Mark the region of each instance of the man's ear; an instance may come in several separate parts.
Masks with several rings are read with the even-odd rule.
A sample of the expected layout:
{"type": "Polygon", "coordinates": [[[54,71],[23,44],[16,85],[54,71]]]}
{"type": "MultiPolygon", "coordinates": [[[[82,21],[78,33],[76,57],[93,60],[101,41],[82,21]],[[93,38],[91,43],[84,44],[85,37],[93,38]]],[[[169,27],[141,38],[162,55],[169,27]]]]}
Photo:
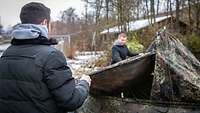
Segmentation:
{"type": "Polygon", "coordinates": [[[39,24],[43,25],[47,25],[48,27],[49,21],[46,19],[45,19],[39,24]]]}
{"type": "Polygon", "coordinates": [[[46,19],[45,19],[39,24],[44,25],[46,25],[49,31],[50,24],[50,21],[46,19]]]}

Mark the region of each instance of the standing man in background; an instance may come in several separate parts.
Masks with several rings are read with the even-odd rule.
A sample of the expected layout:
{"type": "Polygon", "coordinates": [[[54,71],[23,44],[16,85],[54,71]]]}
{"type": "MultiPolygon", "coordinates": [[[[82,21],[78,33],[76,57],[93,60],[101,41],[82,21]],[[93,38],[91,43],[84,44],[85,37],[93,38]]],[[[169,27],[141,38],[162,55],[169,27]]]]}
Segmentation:
{"type": "Polygon", "coordinates": [[[13,38],[11,42],[11,46],[4,52],[0,59],[0,112],[3,113],[64,113],[75,110],[81,106],[87,97],[89,92],[89,88],[91,81],[90,76],[83,75],[78,84],[75,84],[75,80],[72,76],[72,73],[70,69],[67,65],[66,60],[64,56],[61,52],[54,48],[49,46],[55,44],[56,44],[56,40],[48,39],[48,28],[50,20],[50,9],[44,5],[40,3],[35,2],[31,2],[23,6],[21,10],[20,16],[21,24],[17,25],[13,30],[12,35],[13,38]]]}
{"type": "Polygon", "coordinates": [[[126,44],[127,40],[127,37],[125,33],[123,32],[121,32],[118,36],[118,37],[117,41],[113,44],[112,49],[112,55],[111,64],[113,64],[119,62],[119,61],[124,60],[128,57],[130,57],[138,55],[138,53],[134,52],[132,52],[128,49],[126,44]]]}

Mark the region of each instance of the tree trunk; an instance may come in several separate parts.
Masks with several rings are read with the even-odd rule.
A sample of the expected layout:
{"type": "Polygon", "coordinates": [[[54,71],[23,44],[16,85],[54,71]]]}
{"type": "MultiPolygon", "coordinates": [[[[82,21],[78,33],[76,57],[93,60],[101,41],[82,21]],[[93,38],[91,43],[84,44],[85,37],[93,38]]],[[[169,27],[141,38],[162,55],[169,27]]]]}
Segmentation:
{"type": "MultiPolygon", "coordinates": [[[[109,0],[105,0],[106,4],[106,24],[109,25],[109,0]]],[[[106,34],[106,38],[109,36],[107,36],[109,33],[109,26],[107,27],[108,33],[106,34]]]]}
{"type": "Polygon", "coordinates": [[[167,12],[166,10],[167,14],[168,17],[169,13],[169,8],[170,0],[167,0],[167,1],[166,5],[167,4],[166,8],[167,6],[167,12]]]}
{"type": "Polygon", "coordinates": [[[180,29],[179,30],[179,25],[180,11],[180,1],[178,0],[176,0],[176,20],[175,24],[176,26],[176,30],[179,31],[180,29]]]}
{"type": "Polygon", "coordinates": [[[150,0],[150,2],[151,6],[150,4],[151,12],[151,23],[155,23],[155,9],[154,4],[155,6],[154,0],[150,0]]]}
{"type": "MultiPolygon", "coordinates": [[[[200,6],[198,5],[200,2],[200,0],[197,0],[197,3],[195,4],[196,6],[196,26],[197,30],[200,29],[200,6]]],[[[200,34],[200,33],[199,32],[199,34],[200,34]]]]}
{"type": "Polygon", "coordinates": [[[140,0],[137,0],[137,7],[136,5],[137,9],[136,16],[137,14],[136,18],[138,20],[139,19],[140,7],[140,0]]]}
{"type": "Polygon", "coordinates": [[[148,4],[148,0],[145,0],[146,10],[147,18],[149,21],[149,13],[148,4]]]}
{"type": "Polygon", "coordinates": [[[190,26],[192,25],[191,12],[191,0],[188,0],[188,14],[190,26]]]}
{"type": "Polygon", "coordinates": [[[88,16],[88,12],[87,14],[88,10],[88,0],[86,0],[85,11],[85,23],[87,26],[88,16]]]}
{"type": "Polygon", "coordinates": [[[159,4],[160,6],[160,2],[161,1],[157,0],[157,9],[156,13],[158,16],[159,12],[159,6],[160,8],[159,4]]]}

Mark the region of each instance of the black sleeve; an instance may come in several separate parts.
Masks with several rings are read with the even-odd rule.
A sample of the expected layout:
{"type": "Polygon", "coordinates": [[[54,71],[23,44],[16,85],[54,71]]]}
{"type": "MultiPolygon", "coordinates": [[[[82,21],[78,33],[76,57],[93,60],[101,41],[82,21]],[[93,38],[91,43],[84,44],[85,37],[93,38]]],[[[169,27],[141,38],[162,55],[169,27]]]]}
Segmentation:
{"type": "Polygon", "coordinates": [[[49,56],[45,66],[45,77],[46,83],[55,100],[58,107],[65,109],[67,111],[72,111],[80,107],[83,103],[87,97],[89,92],[89,84],[85,81],[84,80],[80,81],[81,82],[76,85],[75,83],[75,79],[72,77],[72,73],[70,69],[67,65],[64,55],[59,51],[54,51],[56,52],[52,52],[49,56]]]}
{"type": "Polygon", "coordinates": [[[122,60],[121,56],[120,58],[120,53],[119,52],[115,46],[113,46],[112,49],[112,62],[111,63],[113,64],[118,62],[122,60]]]}

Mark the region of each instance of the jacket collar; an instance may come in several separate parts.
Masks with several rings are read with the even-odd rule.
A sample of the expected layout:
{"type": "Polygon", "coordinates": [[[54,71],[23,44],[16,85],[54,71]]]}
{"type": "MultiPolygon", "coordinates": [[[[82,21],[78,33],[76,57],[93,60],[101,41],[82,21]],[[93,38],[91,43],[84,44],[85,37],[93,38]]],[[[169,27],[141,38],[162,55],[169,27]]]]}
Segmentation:
{"type": "Polygon", "coordinates": [[[29,44],[36,45],[54,45],[58,44],[57,40],[55,39],[50,39],[52,38],[49,39],[45,37],[41,36],[37,37],[39,38],[31,39],[18,39],[14,38],[11,40],[11,44],[14,45],[25,45],[29,44]]]}

